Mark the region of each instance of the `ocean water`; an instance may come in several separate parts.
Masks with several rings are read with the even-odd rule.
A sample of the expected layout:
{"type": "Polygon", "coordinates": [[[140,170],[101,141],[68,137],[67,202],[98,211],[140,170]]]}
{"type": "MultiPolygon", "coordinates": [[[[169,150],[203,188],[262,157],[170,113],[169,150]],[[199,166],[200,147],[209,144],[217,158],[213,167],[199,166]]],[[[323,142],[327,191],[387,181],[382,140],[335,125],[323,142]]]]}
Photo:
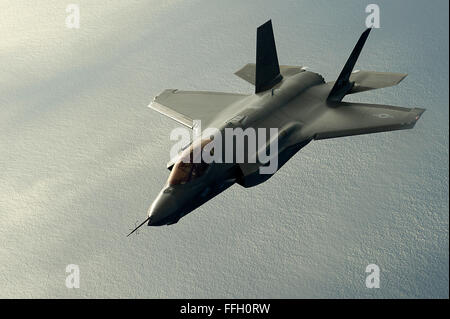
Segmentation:
{"type": "Polygon", "coordinates": [[[270,181],[249,190],[236,185],[170,227],[144,227],[137,236],[125,237],[136,221],[145,219],[147,209],[168,177],[169,133],[177,124],[146,107],[153,97],[166,88],[252,93],[253,87],[232,74],[246,63],[254,62],[256,27],[272,18],[280,63],[307,66],[330,81],[335,80],[364,27],[367,1],[160,1],[76,0],[80,7],[80,29],[68,29],[65,25],[67,3],[55,0],[40,2],[0,0],[0,235],[0,298],[109,298],[435,298],[449,298],[449,126],[449,94],[448,1],[379,1],[381,28],[372,31],[356,67],[360,69],[409,73],[400,86],[348,96],[344,100],[427,108],[415,129],[313,142],[299,152],[270,181]],[[365,288],[366,266],[375,262],[380,268],[380,289],[365,288]],[[67,264],[80,266],[80,289],[68,289],[65,285],[67,264]]]}

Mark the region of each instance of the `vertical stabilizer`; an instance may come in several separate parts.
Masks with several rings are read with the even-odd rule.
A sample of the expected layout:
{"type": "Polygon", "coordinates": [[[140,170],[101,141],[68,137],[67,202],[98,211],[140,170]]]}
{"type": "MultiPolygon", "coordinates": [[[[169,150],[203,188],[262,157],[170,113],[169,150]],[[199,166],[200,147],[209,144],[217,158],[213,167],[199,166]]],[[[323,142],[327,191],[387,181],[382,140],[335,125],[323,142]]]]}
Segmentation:
{"type": "Polygon", "coordinates": [[[274,37],[271,20],[270,20],[257,28],[257,38],[256,61],[255,88],[255,94],[269,89],[282,80],[282,77],[280,73],[274,37]]]}
{"type": "Polygon", "coordinates": [[[340,74],[328,96],[328,100],[335,101],[341,101],[344,96],[352,90],[353,86],[353,82],[350,82],[349,79],[357,60],[366,41],[371,29],[369,28],[363,32],[353,50],[340,74]]]}

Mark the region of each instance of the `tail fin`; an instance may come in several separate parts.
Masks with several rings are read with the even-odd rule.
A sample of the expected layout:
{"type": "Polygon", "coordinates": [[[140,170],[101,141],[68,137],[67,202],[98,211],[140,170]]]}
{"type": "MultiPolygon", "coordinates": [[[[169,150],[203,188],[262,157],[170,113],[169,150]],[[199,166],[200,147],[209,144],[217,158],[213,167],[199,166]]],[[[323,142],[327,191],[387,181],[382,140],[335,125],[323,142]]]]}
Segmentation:
{"type": "Polygon", "coordinates": [[[255,94],[269,89],[282,80],[282,77],[280,73],[274,37],[271,20],[270,20],[257,28],[257,41],[255,83],[255,94]]]}
{"type": "Polygon", "coordinates": [[[366,41],[371,29],[369,28],[363,32],[358,41],[346,63],[328,96],[328,100],[335,101],[341,101],[344,96],[353,88],[353,82],[348,81],[357,60],[366,41]]]}

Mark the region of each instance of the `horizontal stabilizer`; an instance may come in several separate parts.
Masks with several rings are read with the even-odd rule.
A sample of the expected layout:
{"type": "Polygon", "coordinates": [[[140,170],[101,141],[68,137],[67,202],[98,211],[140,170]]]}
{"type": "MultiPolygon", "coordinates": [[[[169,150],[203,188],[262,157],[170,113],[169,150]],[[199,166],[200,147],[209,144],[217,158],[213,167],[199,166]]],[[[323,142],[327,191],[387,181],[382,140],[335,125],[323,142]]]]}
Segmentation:
{"type": "Polygon", "coordinates": [[[350,82],[354,82],[353,87],[349,93],[356,93],[365,91],[393,86],[398,84],[408,75],[404,73],[376,72],[374,71],[354,71],[350,77],[350,82]]]}
{"type": "MultiPolygon", "coordinates": [[[[252,63],[248,63],[250,64],[247,64],[236,72],[234,74],[248,82],[254,85],[255,85],[256,64],[252,63]]],[[[288,77],[295,74],[305,71],[302,67],[303,66],[297,66],[279,65],[280,73],[283,77],[288,77]]]]}

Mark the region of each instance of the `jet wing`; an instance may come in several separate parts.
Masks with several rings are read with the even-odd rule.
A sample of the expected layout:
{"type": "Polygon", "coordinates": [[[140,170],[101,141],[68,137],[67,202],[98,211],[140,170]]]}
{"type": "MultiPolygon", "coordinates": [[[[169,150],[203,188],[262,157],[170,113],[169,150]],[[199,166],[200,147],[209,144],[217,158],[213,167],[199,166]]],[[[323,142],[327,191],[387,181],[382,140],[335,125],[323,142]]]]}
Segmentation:
{"type": "Polygon", "coordinates": [[[165,115],[190,128],[193,128],[193,120],[201,120],[202,127],[207,127],[218,113],[224,109],[225,107],[238,101],[248,96],[243,94],[238,94],[218,92],[194,91],[182,91],[174,89],[167,89],[153,99],[149,107],[165,115]]]}
{"type": "Polygon", "coordinates": [[[334,104],[329,104],[330,107],[319,117],[303,128],[303,133],[316,139],[322,139],[347,136],[380,132],[413,128],[415,124],[425,109],[417,108],[407,108],[394,106],[356,103],[339,102],[334,104]]]}

